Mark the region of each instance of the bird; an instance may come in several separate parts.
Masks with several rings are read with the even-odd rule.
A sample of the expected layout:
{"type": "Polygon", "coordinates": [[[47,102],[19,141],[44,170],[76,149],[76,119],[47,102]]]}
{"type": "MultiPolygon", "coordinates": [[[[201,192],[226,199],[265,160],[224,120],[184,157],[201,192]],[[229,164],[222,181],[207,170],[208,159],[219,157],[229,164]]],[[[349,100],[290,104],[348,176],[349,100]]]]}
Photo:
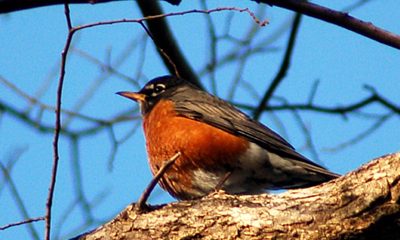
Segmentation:
{"type": "Polygon", "coordinates": [[[167,169],[158,182],[161,187],[178,200],[188,200],[197,199],[207,195],[219,188],[230,194],[260,194],[271,190],[304,188],[320,184],[336,178],[340,176],[313,162],[299,153],[282,137],[266,126],[250,117],[229,103],[201,89],[197,86],[182,78],[170,75],[153,78],[138,92],[125,91],[115,93],[134,101],[139,104],[143,122],[143,127],[150,170],[155,175],[167,160],[179,152],[180,156],[176,160],[171,167],[167,169]]]}

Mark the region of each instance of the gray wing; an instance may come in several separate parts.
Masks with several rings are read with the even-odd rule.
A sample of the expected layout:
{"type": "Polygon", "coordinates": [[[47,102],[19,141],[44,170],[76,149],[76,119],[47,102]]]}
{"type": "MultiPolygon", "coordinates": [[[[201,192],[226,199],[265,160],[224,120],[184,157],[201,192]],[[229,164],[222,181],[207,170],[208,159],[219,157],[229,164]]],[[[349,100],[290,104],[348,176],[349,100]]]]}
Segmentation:
{"type": "Polygon", "coordinates": [[[180,115],[206,123],[255,143],[269,151],[292,161],[296,161],[296,164],[301,166],[309,170],[327,175],[327,177],[335,178],[340,175],[332,173],[298,153],[289,143],[276,133],[264,125],[252,119],[248,116],[228,103],[203,91],[191,89],[190,91],[182,89],[182,91],[177,92],[173,95],[176,110],[180,115]],[[193,91],[196,91],[195,95],[193,91]]]}

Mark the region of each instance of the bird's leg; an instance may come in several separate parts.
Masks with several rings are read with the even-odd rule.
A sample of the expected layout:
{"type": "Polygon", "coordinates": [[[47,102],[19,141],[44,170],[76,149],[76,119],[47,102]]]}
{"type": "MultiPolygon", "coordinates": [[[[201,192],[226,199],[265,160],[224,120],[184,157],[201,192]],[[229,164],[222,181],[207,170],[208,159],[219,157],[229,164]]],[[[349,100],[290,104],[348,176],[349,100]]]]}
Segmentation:
{"type": "Polygon", "coordinates": [[[149,206],[146,203],[151,193],[158,182],[163,175],[173,164],[176,160],[181,154],[181,152],[178,152],[168,160],[164,162],[162,166],[158,171],[157,173],[150,182],[140,197],[137,203],[136,202],[136,207],[137,211],[142,212],[149,210],[149,206]]]}
{"type": "Polygon", "coordinates": [[[229,171],[225,173],[219,181],[215,188],[214,189],[215,192],[219,191],[219,189],[220,191],[223,185],[230,176],[231,176],[232,172],[233,171],[229,171]]]}

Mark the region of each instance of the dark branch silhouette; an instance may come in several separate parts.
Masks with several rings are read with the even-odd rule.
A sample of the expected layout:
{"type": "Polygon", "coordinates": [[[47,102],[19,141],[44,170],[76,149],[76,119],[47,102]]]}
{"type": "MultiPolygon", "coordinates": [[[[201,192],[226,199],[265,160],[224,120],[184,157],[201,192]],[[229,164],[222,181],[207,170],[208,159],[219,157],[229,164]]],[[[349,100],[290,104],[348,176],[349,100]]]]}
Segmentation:
{"type": "Polygon", "coordinates": [[[289,0],[257,0],[260,2],[284,8],[301,13],[305,15],[319,19],[336,25],[342,27],[359,34],[384,44],[395,48],[400,49],[400,36],[375,26],[371,22],[366,22],[351,16],[347,13],[336,11],[307,1],[289,0]]]}

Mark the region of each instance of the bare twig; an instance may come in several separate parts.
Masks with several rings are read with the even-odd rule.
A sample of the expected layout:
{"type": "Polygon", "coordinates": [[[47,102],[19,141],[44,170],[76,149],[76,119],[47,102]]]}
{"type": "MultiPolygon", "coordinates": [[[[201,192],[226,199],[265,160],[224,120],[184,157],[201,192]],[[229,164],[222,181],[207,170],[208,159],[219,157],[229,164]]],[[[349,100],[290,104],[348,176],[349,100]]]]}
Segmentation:
{"type": "MultiPolygon", "coordinates": [[[[259,0],[258,2],[269,4],[299,12],[311,17],[312,17],[337,25],[382,43],[389,46],[399,49],[400,47],[400,36],[375,26],[372,24],[353,17],[346,13],[333,10],[307,1],[289,0],[259,0]]],[[[62,1],[57,0],[51,1],[13,1],[9,0],[7,1],[2,1],[0,7],[0,13],[2,13],[34,7],[65,3],[62,1]]],[[[107,2],[112,0],[100,0],[92,1],[78,0],[70,2],[77,3],[94,3],[107,2]]]]}
{"type": "MultiPolygon", "coordinates": [[[[26,150],[22,149],[20,150],[15,152],[14,154],[10,155],[10,160],[6,162],[8,162],[7,166],[3,165],[2,161],[1,163],[0,161],[0,170],[2,174],[4,177],[4,183],[8,185],[12,196],[13,196],[14,201],[23,218],[27,219],[31,219],[30,218],[28,211],[27,206],[24,202],[19,191],[18,192],[17,186],[11,176],[10,172],[13,165],[19,158],[20,158],[21,154],[26,150]]],[[[27,225],[28,231],[31,236],[32,239],[39,239],[39,235],[36,229],[31,225],[27,225]]],[[[19,222],[20,223],[12,223],[2,227],[3,229],[0,228],[0,230],[3,230],[10,227],[19,225],[24,224],[19,222]]]]}
{"type": "MultiPolygon", "coordinates": [[[[285,104],[274,106],[268,106],[264,107],[263,111],[271,111],[294,110],[303,110],[331,114],[336,114],[343,115],[354,112],[372,104],[376,103],[384,107],[394,113],[400,116],[400,106],[396,106],[395,104],[384,98],[375,92],[371,92],[373,93],[369,96],[354,103],[345,106],[335,107],[329,107],[317,105],[313,103],[299,104],[285,104]]],[[[253,111],[257,108],[246,104],[235,103],[234,105],[243,109],[253,111]]]]}
{"type": "MultiPolygon", "coordinates": [[[[153,35],[149,29],[147,28],[143,22],[139,22],[139,23],[145,31],[147,34],[152,40],[163,57],[165,58],[169,65],[171,65],[173,70],[174,75],[180,78],[181,76],[180,74],[177,66],[171,58],[167,53],[160,45],[157,40],[153,35]]],[[[164,39],[163,40],[164,42],[164,39]]]]}
{"type": "MultiPolygon", "coordinates": [[[[72,52],[76,53],[94,64],[98,66],[103,70],[109,73],[113,74],[123,80],[127,81],[127,82],[132,84],[136,87],[139,88],[140,86],[136,79],[128,75],[123,73],[117,69],[117,68],[110,64],[107,64],[93,56],[89,53],[81,49],[77,48],[71,48],[71,52],[72,52]]],[[[134,41],[128,44],[131,46],[138,46],[143,39],[139,37],[138,41],[134,41]]],[[[129,52],[130,54],[131,49],[124,49],[123,52],[129,52]]],[[[125,55],[123,60],[122,58],[119,63],[116,65],[120,65],[126,57],[125,55]]]]}
{"type": "Polygon", "coordinates": [[[255,119],[259,119],[263,111],[263,110],[267,105],[269,100],[279,85],[286,75],[287,71],[289,68],[291,60],[293,50],[298,31],[301,20],[301,14],[297,13],[294,19],[292,28],[287,46],[281,66],[279,70],[279,71],[275,77],[267,90],[264,95],[258,106],[253,113],[254,120],[255,119]]]}
{"type": "Polygon", "coordinates": [[[312,156],[312,160],[317,163],[323,165],[323,164],[320,159],[312,138],[310,129],[307,127],[298,111],[294,110],[292,110],[292,112],[299,125],[301,130],[302,130],[303,134],[305,137],[305,146],[310,152],[312,156]]]}
{"type": "MultiPolygon", "coordinates": [[[[211,92],[215,95],[217,95],[217,86],[215,76],[215,68],[217,64],[217,50],[218,50],[217,46],[218,42],[217,33],[215,26],[210,15],[208,13],[205,17],[208,30],[208,32],[209,40],[208,38],[210,51],[209,61],[206,65],[206,66],[208,70],[211,83],[211,92]]],[[[208,8],[207,5],[207,1],[205,0],[201,0],[200,3],[204,11],[208,8]]]]}
{"type": "MultiPolygon", "coordinates": [[[[4,78],[0,75],[0,83],[2,83],[17,94],[18,95],[25,99],[29,102],[37,105],[43,110],[50,110],[54,111],[55,107],[43,103],[36,98],[23,91],[14,84],[6,79],[4,78]]],[[[71,116],[77,117],[84,120],[94,122],[106,122],[105,120],[99,119],[82,114],[78,113],[79,112],[63,109],[61,109],[61,112],[71,116]]],[[[0,101],[0,105],[2,104],[0,101]]],[[[25,114],[23,113],[21,112],[21,114],[25,114]]],[[[25,115],[28,116],[28,114],[25,115]]],[[[40,123],[35,123],[38,124],[40,123]]]]}
{"type": "Polygon", "coordinates": [[[225,173],[219,181],[214,189],[214,191],[218,191],[222,189],[221,188],[223,187],[223,185],[229,178],[232,174],[233,172],[231,171],[229,171],[225,173]]]}
{"type": "Polygon", "coordinates": [[[217,8],[205,10],[194,9],[185,11],[165,13],[165,14],[154,15],[136,19],[124,19],[105,21],[98,21],[100,22],[86,24],[74,27],[75,32],[76,31],[88,28],[105,25],[109,25],[123,23],[138,23],[143,22],[147,20],[151,20],[156,19],[177,16],[181,16],[183,15],[199,13],[204,14],[209,14],[217,12],[228,11],[234,11],[242,13],[244,12],[249,14],[255,22],[261,27],[266,26],[269,22],[266,20],[262,21],[256,18],[254,14],[248,8],[226,7],[217,8]]]}
{"type": "MultiPolygon", "coordinates": [[[[274,43],[280,38],[281,38],[283,34],[287,32],[287,27],[293,20],[288,18],[288,20],[286,20],[276,29],[270,29],[271,33],[266,36],[262,38],[252,45],[250,49],[248,49],[249,36],[245,36],[244,40],[235,38],[230,35],[228,30],[224,33],[218,38],[219,41],[224,40],[229,41],[237,45],[237,47],[233,47],[230,51],[226,53],[222,53],[213,69],[209,68],[208,63],[204,66],[197,72],[200,77],[208,73],[212,70],[220,69],[229,64],[235,61],[240,58],[243,52],[247,54],[255,55],[267,52],[277,51],[279,49],[277,47],[273,47],[274,43]]],[[[226,23],[227,26],[224,28],[229,28],[229,23],[230,19],[228,19],[229,15],[227,16],[226,23]]]]}
{"type": "Polygon", "coordinates": [[[0,230],[4,230],[8,228],[21,225],[30,223],[34,222],[41,221],[45,220],[45,217],[39,217],[35,218],[32,218],[28,219],[18,222],[12,223],[2,226],[0,226],[0,230]]]}
{"type": "Polygon", "coordinates": [[[328,147],[324,148],[323,150],[327,152],[336,152],[340,150],[344,150],[346,148],[350,146],[352,146],[358,143],[366,138],[376,131],[393,116],[393,113],[388,113],[390,114],[386,114],[379,118],[369,127],[358,134],[349,139],[344,142],[341,143],[336,146],[328,147]]]}
{"type": "MultiPolygon", "coordinates": [[[[61,128],[59,133],[69,137],[74,137],[78,136],[80,137],[92,135],[97,133],[113,124],[129,121],[136,119],[140,119],[142,117],[138,116],[127,117],[128,112],[132,111],[130,108],[129,110],[123,111],[110,119],[111,120],[100,120],[98,119],[94,121],[95,125],[82,129],[78,130],[74,130],[61,128]]],[[[8,104],[4,102],[0,101],[0,112],[6,112],[12,116],[20,120],[27,125],[34,128],[43,133],[54,133],[54,127],[43,123],[38,122],[27,114],[21,111],[17,110],[8,104]]]]}
{"type": "Polygon", "coordinates": [[[80,207],[86,222],[91,222],[95,219],[94,218],[92,211],[92,206],[91,206],[87,197],[84,190],[83,177],[82,171],[80,163],[80,156],[78,138],[76,137],[70,137],[71,149],[71,172],[73,172],[74,177],[73,182],[75,193],[77,197],[78,202],[78,206],[80,207]]]}
{"type": "MultiPolygon", "coordinates": [[[[71,233],[82,232],[86,230],[89,225],[94,224],[100,224],[105,221],[92,218],[85,218],[82,225],[78,226],[74,229],[69,229],[68,234],[63,231],[63,226],[68,222],[67,219],[69,218],[73,218],[73,214],[80,201],[79,198],[75,198],[75,199],[64,207],[64,210],[61,214],[56,224],[57,228],[55,230],[52,235],[53,239],[67,239],[67,237],[60,236],[62,231],[67,236],[71,236],[71,233]]],[[[102,190],[102,191],[98,193],[90,200],[89,205],[94,209],[100,205],[109,195],[110,191],[106,190],[102,190]]]]}
{"type": "Polygon", "coordinates": [[[14,149],[10,152],[8,156],[4,157],[1,157],[6,159],[5,162],[2,158],[2,162],[0,162],[0,169],[1,167],[3,173],[3,177],[0,177],[0,197],[3,191],[3,189],[12,178],[7,176],[11,176],[11,173],[18,160],[19,160],[21,156],[28,148],[26,147],[19,147],[15,149],[14,149]]]}
{"type": "MultiPolygon", "coordinates": [[[[184,78],[189,80],[196,85],[201,86],[200,81],[197,77],[193,69],[181,50],[166,20],[162,18],[158,18],[156,19],[146,20],[147,27],[145,29],[147,33],[153,40],[156,46],[157,51],[169,72],[173,75],[184,78]],[[154,41],[156,39],[160,41],[154,41]]],[[[154,0],[138,0],[136,2],[143,16],[146,17],[156,15],[162,15],[163,11],[158,1],[154,0]]]]}
{"type": "Polygon", "coordinates": [[[146,203],[148,198],[156,185],[161,178],[164,174],[173,164],[181,154],[181,152],[178,152],[172,157],[168,160],[164,162],[162,166],[157,173],[153,178],[140,197],[137,203],[136,202],[136,207],[138,211],[145,211],[147,207],[146,203]]]}
{"type": "Polygon", "coordinates": [[[57,176],[59,157],[58,144],[61,128],[61,103],[63,86],[65,74],[65,70],[68,51],[71,44],[74,32],[72,26],[70,15],[69,6],[67,2],[64,6],[65,8],[65,13],[68,29],[69,31],[67,37],[66,42],[61,55],[61,65],[59,81],[57,91],[56,107],[55,116],[55,125],[53,143],[53,164],[52,168],[50,184],[46,204],[45,227],[45,239],[50,240],[51,223],[52,211],[52,206],[55,187],[57,176]]]}
{"type": "MultiPolygon", "coordinates": [[[[189,63],[184,56],[177,43],[165,20],[158,16],[169,15],[170,13],[164,15],[158,1],[152,0],[138,0],[137,2],[144,16],[154,17],[158,18],[154,21],[153,18],[146,19],[147,25],[155,38],[164,40],[159,42],[158,47],[164,50],[169,57],[174,62],[178,69],[179,74],[184,78],[196,85],[202,88],[202,85],[196,74],[193,70],[189,63]]],[[[219,9],[205,10],[193,10],[182,12],[184,14],[191,12],[192,13],[205,13],[209,14],[215,11],[238,11],[237,8],[217,8],[219,9]]],[[[174,67],[170,64],[168,59],[159,51],[163,61],[166,66],[171,74],[175,73],[174,67]]],[[[264,21],[259,21],[252,12],[246,9],[247,13],[260,25],[264,25],[267,23],[264,21]]],[[[177,15],[182,15],[179,12],[177,15]]],[[[174,12],[173,15],[176,15],[174,12]]]]}
{"type": "Polygon", "coordinates": [[[353,2],[349,4],[349,5],[342,9],[342,11],[347,12],[349,12],[359,8],[364,5],[371,2],[371,0],[360,0],[353,2]]]}
{"type": "MultiPolygon", "coordinates": [[[[145,21],[149,22],[153,22],[149,20],[155,20],[175,16],[180,16],[188,14],[200,13],[205,14],[210,14],[216,12],[227,11],[231,11],[244,12],[250,15],[254,21],[256,23],[260,26],[264,26],[269,23],[267,20],[261,21],[257,18],[253,12],[246,8],[226,7],[223,7],[206,10],[201,10],[195,9],[186,11],[166,13],[167,14],[159,14],[148,16],[142,18],[136,19],[122,19],[118,20],[104,21],[82,25],[74,28],[73,31],[78,31],[83,29],[88,28],[105,25],[117,24],[122,23],[142,23],[145,21]]],[[[177,66],[179,74],[183,77],[199,86],[200,82],[195,74],[191,72],[189,65],[183,62],[187,62],[181,58],[183,57],[176,56],[177,51],[166,51],[172,48],[173,50],[178,48],[169,46],[166,47],[158,45],[159,49],[163,49],[166,54],[160,54],[165,57],[165,55],[169,56],[170,60],[165,60],[167,65],[172,73],[176,73],[176,69],[169,63],[172,62],[177,66]]],[[[155,35],[155,31],[151,31],[155,38],[160,39],[167,39],[164,35],[162,37],[155,35]]],[[[148,7],[149,2],[146,1],[145,5],[148,7]]],[[[149,26],[150,30],[151,30],[151,26],[149,26]]],[[[141,1],[138,2],[141,3],[141,1]]],[[[166,26],[163,27],[166,28],[166,26]]],[[[172,36],[169,37],[172,38],[172,36]]]]}
{"type": "MultiPolygon", "coordinates": [[[[93,97],[99,88],[103,85],[105,81],[113,72],[109,70],[104,75],[104,72],[101,72],[98,77],[96,77],[88,87],[84,94],[81,95],[83,96],[78,97],[72,108],[74,112],[78,112],[87,104],[88,100],[89,99],[93,97]]],[[[124,63],[125,63],[133,49],[136,48],[137,45],[132,44],[128,44],[124,50],[120,52],[120,53],[113,62],[114,67],[115,66],[120,66],[124,63]]],[[[71,117],[74,115],[69,115],[63,122],[63,127],[65,128],[69,126],[74,119],[71,117]]],[[[111,66],[111,63],[108,63],[107,66],[111,66]]],[[[138,84],[135,85],[139,86],[138,84]]],[[[73,49],[72,47],[71,50],[73,49]]]]}
{"type": "Polygon", "coordinates": [[[137,129],[141,126],[140,121],[135,121],[134,125],[127,131],[126,131],[125,135],[118,140],[115,134],[115,132],[112,126],[111,126],[107,128],[110,138],[111,144],[111,148],[110,153],[108,159],[108,170],[111,171],[113,170],[113,166],[114,162],[119,146],[131,137],[137,129]]]}

